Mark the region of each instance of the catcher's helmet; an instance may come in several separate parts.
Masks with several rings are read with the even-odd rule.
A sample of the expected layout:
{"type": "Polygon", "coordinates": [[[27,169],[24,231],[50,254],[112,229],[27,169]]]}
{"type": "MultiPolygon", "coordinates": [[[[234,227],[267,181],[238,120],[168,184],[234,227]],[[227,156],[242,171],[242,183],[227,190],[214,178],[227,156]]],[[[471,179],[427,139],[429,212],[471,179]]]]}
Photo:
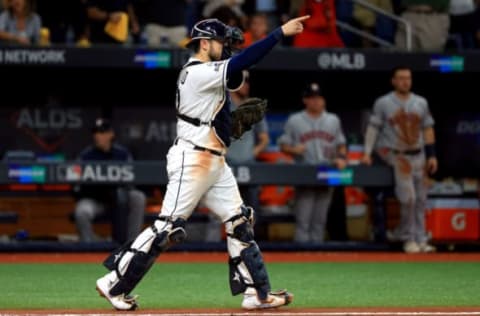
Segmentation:
{"type": "Polygon", "coordinates": [[[210,19],[206,19],[198,22],[192,27],[190,38],[191,36],[190,42],[186,45],[189,46],[193,42],[200,39],[213,39],[221,41],[225,41],[228,34],[228,27],[224,23],[217,19],[214,18],[210,19]]]}

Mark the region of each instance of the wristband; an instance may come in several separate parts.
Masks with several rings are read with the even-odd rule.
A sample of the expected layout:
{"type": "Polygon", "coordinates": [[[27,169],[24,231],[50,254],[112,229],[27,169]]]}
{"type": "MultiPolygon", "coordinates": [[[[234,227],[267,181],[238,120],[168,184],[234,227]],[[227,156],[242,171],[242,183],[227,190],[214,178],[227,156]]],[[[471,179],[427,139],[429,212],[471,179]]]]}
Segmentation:
{"type": "Polygon", "coordinates": [[[436,154],[434,144],[426,144],[424,147],[427,159],[428,158],[436,157],[436,154]]]}

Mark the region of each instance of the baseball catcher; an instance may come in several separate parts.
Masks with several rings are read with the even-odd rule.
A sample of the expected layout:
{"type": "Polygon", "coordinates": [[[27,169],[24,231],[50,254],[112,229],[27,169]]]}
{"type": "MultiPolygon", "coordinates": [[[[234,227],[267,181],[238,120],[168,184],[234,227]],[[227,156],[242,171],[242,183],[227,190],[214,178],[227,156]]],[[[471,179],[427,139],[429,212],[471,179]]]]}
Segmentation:
{"type": "Polygon", "coordinates": [[[304,16],[288,21],[265,38],[253,44],[234,56],[229,56],[232,43],[241,39],[238,29],[232,29],[217,19],[206,19],[195,24],[191,33],[191,39],[187,46],[193,54],[179,73],[176,92],[177,136],[167,155],[167,167],[169,180],[159,216],[150,227],[145,228],[133,242],[128,243],[118,252],[112,254],[105,264],[109,272],[96,281],[96,290],[118,310],[134,310],[138,305],[136,297],[130,294],[150,269],[158,256],[172,245],[182,242],[186,239],[185,224],[201,200],[225,225],[230,271],[230,290],[233,295],[243,294],[242,308],[247,310],[276,308],[292,303],[293,295],[285,290],[272,291],[266,266],[253,234],[253,224],[254,210],[244,205],[234,176],[224,157],[231,142],[231,138],[239,137],[265,114],[266,102],[254,99],[239,107],[239,112],[231,113],[227,91],[239,88],[243,72],[257,63],[279,42],[286,36],[293,36],[303,31],[303,23],[310,16],[304,16]],[[236,125],[232,127],[233,119],[236,125]]]}

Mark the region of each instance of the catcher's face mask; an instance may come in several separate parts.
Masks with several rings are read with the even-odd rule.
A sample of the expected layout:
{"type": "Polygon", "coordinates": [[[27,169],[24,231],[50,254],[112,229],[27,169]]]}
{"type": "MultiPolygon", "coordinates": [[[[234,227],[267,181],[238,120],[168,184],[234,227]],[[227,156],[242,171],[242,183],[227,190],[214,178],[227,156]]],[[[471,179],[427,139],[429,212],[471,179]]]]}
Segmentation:
{"type": "Polygon", "coordinates": [[[238,27],[233,27],[227,26],[225,37],[223,50],[222,55],[222,59],[228,59],[241,50],[241,46],[244,42],[244,38],[243,33],[238,27]]]}

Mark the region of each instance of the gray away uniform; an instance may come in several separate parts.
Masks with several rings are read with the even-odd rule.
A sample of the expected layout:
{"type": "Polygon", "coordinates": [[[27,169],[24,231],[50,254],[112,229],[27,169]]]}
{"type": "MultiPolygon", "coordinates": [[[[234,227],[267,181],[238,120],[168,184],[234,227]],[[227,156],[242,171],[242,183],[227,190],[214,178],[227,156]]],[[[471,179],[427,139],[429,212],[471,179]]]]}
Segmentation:
{"type": "Polygon", "coordinates": [[[395,180],[395,192],[401,206],[401,217],[399,225],[394,233],[398,239],[405,241],[414,241],[422,243],[427,241],[424,222],[427,193],[425,182],[425,161],[423,130],[434,125],[434,121],[430,113],[426,99],[422,97],[412,93],[406,102],[399,100],[392,91],[376,100],[370,120],[370,124],[378,128],[379,132],[375,148],[379,154],[387,163],[393,167],[395,180]]]}
{"type": "MultiPolygon", "coordinates": [[[[305,153],[299,157],[295,157],[298,163],[317,164],[315,165],[328,164],[332,164],[337,155],[337,150],[338,146],[346,143],[344,135],[341,127],[341,123],[337,115],[324,111],[320,117],[316,118],[312,118],[304,110],[291,115],[287,121],[284,130],[284,134],[279,138],[278,143],[293,146],[303,143],[306,147],[305,153]]],[[[324,188],[297,188],[295,208],[296,216],[296,224],[295,241],[302,242],[322,242],[324,238],[327,215],[329,206],[331,202],[333,191],[332,187],[324,188]]]]}

